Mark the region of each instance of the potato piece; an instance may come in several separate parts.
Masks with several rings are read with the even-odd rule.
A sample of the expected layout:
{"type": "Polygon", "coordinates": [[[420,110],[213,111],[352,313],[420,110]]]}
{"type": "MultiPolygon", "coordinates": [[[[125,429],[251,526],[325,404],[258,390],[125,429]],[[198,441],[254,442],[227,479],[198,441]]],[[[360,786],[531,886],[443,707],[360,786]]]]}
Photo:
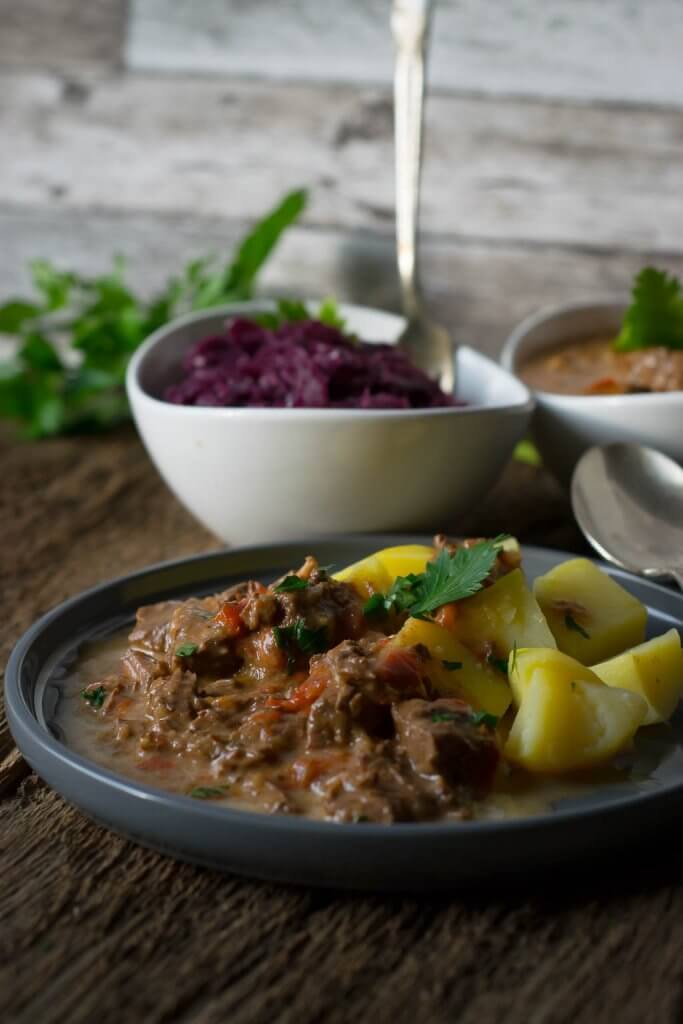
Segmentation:
{"type": "Polygon", "coordinates": [[[501,578],[494,584],[456,605],[453,630],[460,641],[476,653],[484,654],[492,647],[492,654],[498,658],[506,659],[514,647],[555,647],[555,641],[538,604],[528,586],[521,570],[517,569],[501,578]]]}
{"type": "Polygon", "coordinates": [[[565,562],[535,580],[534,593],[545,615],[560,650],[587,665],[605,660],[644,641],[647,612],[643,604],[587,559],[577,558],[565,562]]]}
{"type": "Polygon", "coordinates": [[[397,577],[424,571],[426,563],[433,558],[435,552],[434,548],[421,545],[403,545],[381,550],[335,573],[334,578],[340,581],[350,583],[362,597],[366,598],[377,592],[385,593],[397,577]]]}
{"type": "Polygon", "coordinates": [[[503,674],[477,658],[448,630],[432,622],[409,618],[396,636],[394,642],[404,647],[412,647],[422,643],[430,653],[432,659],[426,664],[425,669],[438,695],[442,697],[460,697],[476,708],[501,718],[511,703],[511,690],[503,674]]]}
{"type": "Polygon", "coordinates": [[[642,644],[616,657],[593,666],[593,671],[607,686],[618,687],[639,694],[646,700],[648,710],[643,724],[647,725],[667,721],[674,711],[683,693],[683,654],[679,632],[674,628],[664,634],[642,644]]]}
{"type": "Polygon", "coordinates": [[[574,681],[601,682],[593,671],[574,659],[553,648],[521,648],[511,654],[508,663],[508,672],[513,701],[517,706],[521,705],[525,693],[536,674],[541,674],[550,678],[556,684],[568,684],[574,681]]]}
{"type": "Polygon", "coordinates": [[[608,687],[598,681],[572,680],[556,677],[552,672],[536,669],[524,691],[521,704],[504,749],[504,756],[533,772],[556,774],[588,768],[607,760],[629,743],[645,716],[647,708],[643,698],[626,690],[608,687]]]}

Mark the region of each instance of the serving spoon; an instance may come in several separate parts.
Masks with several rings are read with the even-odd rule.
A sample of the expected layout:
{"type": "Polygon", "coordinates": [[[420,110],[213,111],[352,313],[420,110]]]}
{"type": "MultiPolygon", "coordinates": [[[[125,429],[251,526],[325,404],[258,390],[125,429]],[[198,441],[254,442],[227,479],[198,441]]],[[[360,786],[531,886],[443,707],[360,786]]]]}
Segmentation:
{"type": "Polygon", "coordinates": [[[424,94],[424,68],[433,0],[393,0],[391,22],[395,43],[394,105],[397,257],[403,310],[408,323],[397,343],[418,367],[437,380],[446,393],[452,394],[455,386],[455,346],[448,330],[426,317],[421,300],[417,260],[417,246],[424,94]]]}
{"type": "Polygon", "coordinates": [[[623,568],[647,577],[670,577],[683,589],[683,468],[661,452],[635,443],[616,443],[590,448],[580,459],[574,471],[571,488],[573,510],[580,527],[592,546],[605,558],[623,568]]]}

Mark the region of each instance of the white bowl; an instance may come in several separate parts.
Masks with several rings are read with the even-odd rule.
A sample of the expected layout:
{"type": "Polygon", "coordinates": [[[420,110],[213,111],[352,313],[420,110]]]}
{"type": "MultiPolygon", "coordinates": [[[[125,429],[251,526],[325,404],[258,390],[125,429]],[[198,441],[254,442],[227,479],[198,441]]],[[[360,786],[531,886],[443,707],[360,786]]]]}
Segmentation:
{"type": "MultiPolygon", "coordinates": [[[[683,464],[683,391],[602,396],[566,395],[537,390],[536,405],[532,423],[532,434],[546,465],[565,484],[569,483],[573,469],[583,452],[591,446],[618,441],[635,441],[656,448],[683,464]]],[[[501,365],[516,375],[528,357],[567,341],[575,341],[583,337],[618,334],[627,306],[626,302],[613,299],[600,302],[569,304],[541,310],[523,321],[510,335],[501,354],[501,365]]]]}
{"type": "MultiPolygon", "coordinates": [[[[227,543],[243,544],[329,533],[447,527],[455,514],[471,509],[494,483],[528,425],[533,406],[530,390],[498,365],[470,348],[462,347],[457,354],[458,394],[469,405],[461,408],[406,410],[235,408],[183,406],[159,400],[166,386],[177,378],[182,355],[192,343],[221,329],[226,317],[272,308],[272,303],[252,301],[183,317],[156,331],[133,356],[127,372],[127,392],[136,424],[148,451],[168,486],[198,519],[227,543]]],[[[358,306],[343,305],[339,308],[351,330],[369,341],[394,341],[405,323],[395,315],[358,306]]]]}

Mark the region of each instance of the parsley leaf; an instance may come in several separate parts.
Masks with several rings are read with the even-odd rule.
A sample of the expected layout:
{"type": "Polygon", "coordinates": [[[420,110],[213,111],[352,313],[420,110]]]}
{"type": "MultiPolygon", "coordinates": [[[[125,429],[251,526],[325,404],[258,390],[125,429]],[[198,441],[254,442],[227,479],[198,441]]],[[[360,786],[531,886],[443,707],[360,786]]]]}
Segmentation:
{"type": "Polygon", "coordinates": [[[276,593],[284,593],[302,590],[307,588],[309,585],[308,581],[294,574],[290,574],[285,577],[274,589],[276,593]]]}
{"type": "Polygon", "coordinates": [[[625,315],[620,332],[613,346],[618,351],[631,351],[653,346],[663,346],[674,349],[683,349],[683,292],[680,282],[674,277],[653,267],[646,267],[637,275],[633,286],[631,303],[625,315]]]}
{"type": "Polygon", "coordinates": [[[327,647],[327,629],[323,626],[314,630],[307,627],[304,619],[299,617],[293,625],[287,626],[273,626],[273,633],[276,643],[280,648],[291,652],[292,648],[296,648],[302,653],[307,654],[322,653],[327,647]]]}
{"type": "Polygon", "coordinates": [[[458,670],[463,667],[463,663],[459,661],[454,661],[442,660],[442,664],[445,669],[452,671],[458,670]]]}
{"type": "Polygon", "coordinates": [[[508,669],[508,663],[506,659],[500,658],[492,654],[487,657],[487,662],[503,674],[507,675],[508,669]]]}
{"type": "Polygon", "coordinates": [[[191,642],[187,642],[182,644],[175,649],[175,655],[182,658],[189,657],[198,651],[198,644],[191,642]]]}
{"type": "Polygon", "coordinates": [[[470,717],[472,722],[476,725],[482,724],[494,729],[498,722],[498,717],[485,711],[477,711],[471,713],[470,717]]]}
{"type": "Polygon", "coordinates": [[[464,714],[447,710],[433,710],[430,714],[431,721],[435,723],[458,722],[463,721],[464,714]]]}
{"type": "Polygon", "coordinates": [[[80,696],[95,709],[99,709],[102,707],[107,696],[107,691],[103,686],[99,686],[93,689],[86,688],[81,690],[80,696]]]}
{"type": "Polygon", "coordinates": [[[575,619],[568,611],[564,617],[564,624],[567,629],[578,633],[585,639],[590,639],[590,635],[575,619]]]}
{"type": "Polygon", "coordinates": [[[423,573],[397,577],[386,595],[374,594],[366,603],[363,610],[365,615],[406,611],[413,617],[423,619],[443,605],[471,596],[480,590],[484,581],[490,574],[506,535],[502,535],[493,539],[480,542],[468,548],[460,546],[451,556],[446,549],[442,549],[434,560],[427,564],[423,573]]]}
{"type": "Polygon", "coordinates": [[[230,787],[228,786],[217,786],[213,787],[205,786],[200,786],[192,789],[189,793],[191,797],[199,799],[214,799],[223,797],[230,787]]]}
{"type": "Polygon", "coordinates": [[[257,314],[252,318],[262,326],[270,330],[275,330],[285,324],[310,320],[314,320],[344,332],[346,327],[346,323],[339,313],[336,301],[328,297],[322,302],[317,311],[312,311],[300,300],[282,299],[278,301],[276,310],[257,314]]]}
{"type": "Polygon", "coordinates": [[[151,300],[134,292],[125,282],[123,258],[116,257],[111,272],[99,276],[81,275],[61,270],[44,260],[36,260],[30,266],[36,297],[30,300],[14,297],[0,306],[0,332],[16,337],[16,357],[0,365],[0,418],[15,420],[25,437],[38,438],[74,432],[107,429],[130,417],[124,387],[125,372],[130,356],[150,333],[180,314],[251,297],[256,277],[284,230],[298,218],[306,205],[306,191],[292,191],[245,236],[233,260],[224,265],[211,256],[191,261],[151,300]]]}

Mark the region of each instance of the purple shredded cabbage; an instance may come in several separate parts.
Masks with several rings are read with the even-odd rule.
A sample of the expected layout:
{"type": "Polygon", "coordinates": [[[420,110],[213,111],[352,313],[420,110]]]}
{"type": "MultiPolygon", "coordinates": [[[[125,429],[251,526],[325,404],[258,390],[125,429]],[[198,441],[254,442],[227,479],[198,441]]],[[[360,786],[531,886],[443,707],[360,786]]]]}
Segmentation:
{"type": "Polygon", "coordinates": [[[163,397],[169,402],[186,405],[244,407],[400,409],[446,407],[459,404],[404,355],[390,344],[372,344],[347,337],[339,330],[314,320],[290,322],[271,330],[251,320],[240,318],[228,323],[223,333],[202,339],[190,348],[183,359],[183,378],[177,383],[167,388],[163,397]]]}

